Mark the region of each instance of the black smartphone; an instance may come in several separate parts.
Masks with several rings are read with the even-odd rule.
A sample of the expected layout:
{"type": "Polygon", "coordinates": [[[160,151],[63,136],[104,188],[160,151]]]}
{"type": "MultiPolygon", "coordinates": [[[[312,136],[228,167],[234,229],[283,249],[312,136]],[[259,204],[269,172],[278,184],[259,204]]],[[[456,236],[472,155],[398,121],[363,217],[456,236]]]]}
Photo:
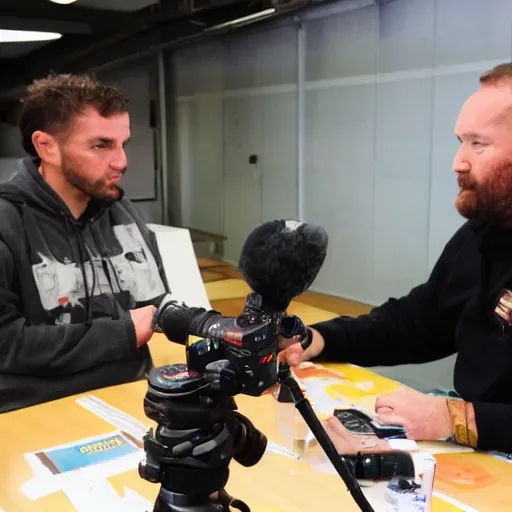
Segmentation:
{"type": "Polygon", "coordinates": [[[393,438],[398,439],[406,439],[406,433],[402,425],[382,425],[361,411],[356,409],[334,409],[334,415],[343,425],[351,433],[362,435],[375,435],[381,439],[389,439],[393,438]]]}

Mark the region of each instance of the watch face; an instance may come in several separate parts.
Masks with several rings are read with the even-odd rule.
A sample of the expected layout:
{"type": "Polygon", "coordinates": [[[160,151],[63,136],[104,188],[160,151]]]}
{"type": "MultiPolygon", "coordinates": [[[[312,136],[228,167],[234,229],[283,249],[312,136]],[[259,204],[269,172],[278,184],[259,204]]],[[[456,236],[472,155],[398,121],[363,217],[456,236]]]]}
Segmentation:
{"type": "Polygon", "coordinates": [[[347,430],[352,433],[357,434],[364,434],[371,435],[375,433],[372,427],[369,419],[363,413],[359,413],[359,411],[338,409],[334,411],[334,414],[347,430]]]}

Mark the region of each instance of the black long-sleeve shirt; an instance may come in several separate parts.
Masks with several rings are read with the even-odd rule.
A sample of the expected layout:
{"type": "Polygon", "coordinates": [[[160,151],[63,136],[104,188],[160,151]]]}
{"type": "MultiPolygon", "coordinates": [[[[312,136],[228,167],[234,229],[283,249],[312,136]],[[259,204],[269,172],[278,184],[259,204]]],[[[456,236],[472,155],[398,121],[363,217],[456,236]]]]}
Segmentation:
{"type": "Polygon", "coordinates": [[[340,317],[313,325],[322,335],[325,341],[325,348],[319,357],[323,360],[347,362],[367,367],[430,362],[457,353],[454,375],[455,388],[464,400],[473,403],[478,433],[478,449],[512,452],[512,327],[494,312],[504,289],[512,289],[512,230],[503,230],[482,223],[466,222],[448,243],[426,282],[416,287],[407,295],[398,299],[392,298],[366,315],[356,318],[340,317]]]}

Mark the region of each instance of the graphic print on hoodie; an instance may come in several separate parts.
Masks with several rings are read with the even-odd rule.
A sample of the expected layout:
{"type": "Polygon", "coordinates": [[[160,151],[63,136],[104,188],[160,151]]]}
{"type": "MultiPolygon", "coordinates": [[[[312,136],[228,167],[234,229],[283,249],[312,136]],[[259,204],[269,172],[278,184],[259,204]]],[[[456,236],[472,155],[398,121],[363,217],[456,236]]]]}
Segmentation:
{"type": "Polygon", "coordinates": [[[39,261],[31,266],[43,308],[53,315],[56,323],[67,324],[78,318],[72,318],[71,312],[76,308],[86,308],[87,301],[111,294],[118,295],[127,291],[130,295],[130,306],[151,301],[153,297],[165,294],[165,289],[154,257],[135,223],[112,226],[113,235],[120,246],[119,253],[106,256],[101,255],[93,244],[88,245],[86,236],[82,239],[87,255],[82,269],[79,262],[70,260],[67,256],[61,260],[56,258],[49,246],[38,252],[39,261]]]}
{"type": "Polygon", "coordinates": [[[115,202],[91,200],[85,212],[79,219],[75,219],[63,201],[44,180],[38,170],[37,159],[21,159],[19,171],[8,181],[0,184],[0,380],[1,412],[88,390],[143,378],[152,364],[147,345],[137,348],[136,334],[129,310],[152,304],[156,306],[168,290],[168,286],[154,233],[149,230],[130,201],[122,196],[115,202]]]}

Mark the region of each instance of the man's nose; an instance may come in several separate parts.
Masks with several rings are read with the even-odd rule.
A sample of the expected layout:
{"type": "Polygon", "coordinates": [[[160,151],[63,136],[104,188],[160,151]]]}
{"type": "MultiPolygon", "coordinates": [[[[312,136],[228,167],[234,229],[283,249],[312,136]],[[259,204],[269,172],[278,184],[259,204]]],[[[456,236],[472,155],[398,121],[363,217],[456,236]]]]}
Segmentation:
{"type": "Polygon", "coordinates": [[[468,172],[470,169],[470,163],[465,153],[465,150],[462,144],[458,150],[454,158],[452,165],[453,171],[458,172],[468,172]]]}
{"type": "Polygon", "coordinates": [[[122,171],[127,167],[127,158],[124,149],[121,149],[117,151],[115,156],[111,162],[110,165],[113,169],[117,170],[122,171]]]}

